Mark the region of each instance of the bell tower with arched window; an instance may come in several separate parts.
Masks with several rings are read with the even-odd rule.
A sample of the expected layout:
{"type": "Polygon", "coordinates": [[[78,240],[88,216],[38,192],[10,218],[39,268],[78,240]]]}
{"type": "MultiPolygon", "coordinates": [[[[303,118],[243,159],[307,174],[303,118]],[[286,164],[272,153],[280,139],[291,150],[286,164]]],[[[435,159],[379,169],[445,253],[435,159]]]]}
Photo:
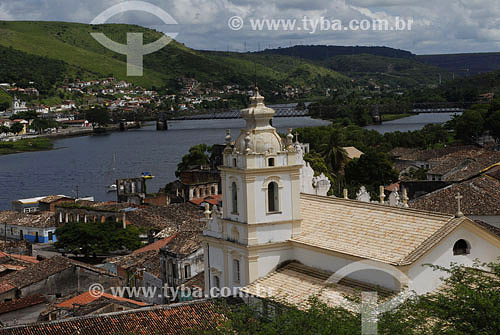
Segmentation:
{"type": "Polygon", "coordinates": [[[291,128],[285,139],[281,138],[271,123],[275,110],[264,105],[264,98],[256,90],[249,107],[241,111],[241,117],[247,122],[234,143],[228,130],[226,136],[226,145],[221,172],[223,207],[212,211],[207,228],[204,233],[206,242],[205,249],[205,279],[207,288],[214,287],[215,281],[220,281],[221,287],[242,287],[259,278],[288,257],[284,243],[300,231],[300,170],[302,166],[297,159],[291,128]]]}

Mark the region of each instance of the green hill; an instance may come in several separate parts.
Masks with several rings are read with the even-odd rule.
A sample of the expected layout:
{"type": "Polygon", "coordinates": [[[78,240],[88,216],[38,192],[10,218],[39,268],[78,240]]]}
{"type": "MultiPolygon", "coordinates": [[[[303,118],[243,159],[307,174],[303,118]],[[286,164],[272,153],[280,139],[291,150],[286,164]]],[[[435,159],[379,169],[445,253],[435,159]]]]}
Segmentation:
{"type": "Polygon", "coordinates": [[[374,80],[379,84],[387,84],[391,86],[414,87],[418,85],[438,84],[440,74],[443,81],[451,79],[452,75],[446,70],[423,62],[415,55],[407,51],[385,47],[343,46],[331,46],[309,45],[307,46],[296,46],[288,48],[268,49],[255,54],[287,55],[307,60],[321,66],[340,73],[363,83],[374,80]]]}
{"type": "Polygon", "coordinates": [[[500,69],[500,53],[496,52],[492,52],[490,53],[475,53],[453,54],[422,55],[417,56],[417,59],[425,63],[445,69],[460,76],[474,75],[481,73],[494,71],[500,69]]]}
{"type": "Polygon", "coordinates": [[[366,54],[361,54],[357,55],[339,55],[322,61],[323,66],[346,75],[357,80],[367,80],[374,79],[379,83],[389,84],[392,86],[413,87],[420,84],[439,84],[439,75],[441,75],[442,81],[452,80],[452,74],[443,69],[428,65],[417,61],[413,58],[404,58],[388,57],[366,54]]]}
{"type": "MultiPolygon", "coordinates": [[[[109,24],[94,26],[83,24],[59,22],[34,22],[0,21],[0,46],[20,51],[32,56],[40,56],[47,60],[64,62],[64,72],[66,77],[75,78],[101,77],[110,75],[133,82],[144,87],[160,86],[173,86],[177,78],[185,76],[193,77],[202,82],[213,82],[216,86],[231,83],[248,84],[253,82],[256,72],[259,85],[265,87],[288,84],[295,85],[323,86],[346,83],[348,78],[311,62],[281,55],[261,55],[254,57],[244,54],[196,51],[174,41],[156,53],[144,56],[144,77],[126,77],[126,56],[117,54],[105,48],[92,38],[89,32],[102,32],[115,41],[125,44],[127,32],[144,32],[144,44],[157,40],[162,33],[138,26],[118,24],[109,24]]],[[[5,73],[6,79],[13,74],[5,73]]],[[[14,73],[18,68],[12,67],[14,73]]]]}
{"type": "Polygon", "coordinates": [[[356,55],[367,54],[384,57],[405,58],[410,59],[416,56],[410,52],[403,50],[386,47],[376,46],[337,46],[315,45],[301,45],[299,46],[295,46],[284,48],[262,50],[260,53],[273,54],[277,54],[297,57],[317,61],[322,61],[327,60],[333,57],[345,55],[356,55]]]}

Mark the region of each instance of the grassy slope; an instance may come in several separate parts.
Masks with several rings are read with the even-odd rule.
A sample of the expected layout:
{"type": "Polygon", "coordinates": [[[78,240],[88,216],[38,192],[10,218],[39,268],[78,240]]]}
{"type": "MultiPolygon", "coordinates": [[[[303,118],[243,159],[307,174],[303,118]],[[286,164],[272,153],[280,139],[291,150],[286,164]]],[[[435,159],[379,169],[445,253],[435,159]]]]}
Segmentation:
{"type": "MultiPolygon", "coordinates": [[[[0,41],[2,45],[33,54],[47,57],[64,61],[69,64],[96,74],[106,75],[112,73],[121,78],[125,78],[126,74],[126,65],[124,61],[97,43],[89,34],[91,27],[83,24],[43,22],[0,22],[0,33],[2,37],[0,41]],[[74,36],[71,40],[67,37],[74,36]]],[[[139,84],[147,84],[146,80],[150,81],[154,84],[161,84],[161,76],[146,69],[146,76],[142,78],[135,78],[134,81],[139,84]]]]}
{"type": "Polygon", "coordinates": [[[12,102],[12,97],[1,89],[0,90],[0,103],[8,102],[11,106],[12,102]]]}
{"type": "MultiPolygon", "coordinates": [[[[144,58],[145,77],[126,77],[126,57],[117,54],[103,47],[90,36],[89,32],[104,32],[109,38],[125,44],[127,32],[143,32],[145,43],[156,40],[160,36],[159,32],[137,26],[114,24],[95,26],[83,24],[56,22],[0,22],[0,44],[29,53],[62,60],[71,65],[72,75],[82,70],[86,75],[105,76],[111,74],[121,79],[126,79],[146,87],[161,86],[178,77],[191,76],[203,81],[212,81],[219,84],[228,82],[251,83],[254,77],[254,61],[248,56],[238,54],[194,51],[174,41],[165,48],[144,58]]],[[[301,84],[305,78],[299,78],[293,73],[301,73],[312,74],[311,80],[321,73],[330,80],[345,80],[345,77],[304,60],[300,60],[285,56],[270,57],[257,57],[259,81],[291,81],[285,84],[301,84]]]]}
{"type": "Polygon", "coordinates": [[[24,152],[35,151],[48,150],[52,149],[53,145],[49,139],[45,138],[36,138],[32,139],[25,139],[19,140],[15,142],[0,142],[0,155],[10,154],[24,152]]]}

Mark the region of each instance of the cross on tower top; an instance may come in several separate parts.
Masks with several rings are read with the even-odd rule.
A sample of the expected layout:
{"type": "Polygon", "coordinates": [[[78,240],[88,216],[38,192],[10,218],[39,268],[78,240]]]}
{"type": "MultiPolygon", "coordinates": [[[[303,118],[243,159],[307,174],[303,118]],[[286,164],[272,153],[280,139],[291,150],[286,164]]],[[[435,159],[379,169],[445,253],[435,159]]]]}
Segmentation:
{"type": "Polygon", "coordinates": [[[456,217],[461,217],[465,215],[461,212],[461,201],[463,198],[459,191],[455,197],[455,198],[457,201],[458,208],[457,210],[456,217]]]}

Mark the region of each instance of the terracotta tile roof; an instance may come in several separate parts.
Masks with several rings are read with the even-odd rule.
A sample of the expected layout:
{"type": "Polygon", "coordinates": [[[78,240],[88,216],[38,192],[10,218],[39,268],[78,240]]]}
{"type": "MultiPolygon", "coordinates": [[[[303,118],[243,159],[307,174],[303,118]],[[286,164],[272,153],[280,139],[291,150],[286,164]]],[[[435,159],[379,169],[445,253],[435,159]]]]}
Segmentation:
{"type": "Polygon", "coordinates": [[[394,183],[384,187],[385,190],[391,192],[395,190],[395,191],[399,191],[400,187],[400,183],[399,182],[395,182],[397,183],[394,183]]]}
{"type": "Polygon", "coordinates": [[[123,334],[146,335],[154,334],[171,335],[188,335],[196,333],[197,327],[207,330],[215,328],[223,318],[213,301],[200,300],[188,303],[174,304],[99,315],[86,316],[30,325],[6,327],[0,329],[0,335],[73,335],[77,334],[94,335],[110,335],[123,334]]]}
{"type": "Polygon", "coordinates": [[[166,206],[151,206],[127,213],[127,223],[137,225],[135,226],[150,229],[154,229],[159,231],[164,230],[167,237],[180,230],[192,230],[203,229],[205,224],[203,210],[191,203],[177,203],[166,206]]]}
{"type": "Polygon", "coordinates": [[[262,298],[268,298],[287,303],[303,308],[308,308],[308,299],[312,296],[317,296],[319,300],[325,303],[331,307],[341,307],[352,310],[344,297],[359,298],[362,291],[378,291],[381,297],[386,298],[394,294],[390,291],[385,289],[377,288],[371,285],[347,278],[343,278],[336,284],[326,283],[332,273],[309,267],[296,262],[292,262],[278,269],[259,279],[242,289],[243,292],[262,298]]]}
{"type": "Polygon", "coordinates": [[[483,149],[473,149],[469,150],[463,150],[449,154],[432,161],[439,164],[427,172],[430,174],[443,176],[442,180],[447,181],[461,181],[477,175],[483,170],[496,163],[500,162],[500,152],[491,151],[483,149]]]}
{"type": "Polygon", "coordinates": [[[24,266],[8,264],[0,264],[0,273],[6,271],[17,271],[25,269],[25,267],[24,266]]]}
{"type": "Polygon", "coordinates": [[[50,212],[42,212],[34,214],[26,213],[21,213],[13,211],[0,211],[0,225],[15,225],[29,227],[44,228],[55,227],[55,223],[54,214],[50,212]]]}
{"type": "Polygon", "coordinates": [[[203,291],[205,286],[204,275],[204,271],[201,271],[201,272],[191,278],[184,283],[183,286],[193,288],[195,287],[200,289],[203,291]]]}
{"type": "Polygon", "coordinates": [[[184,231],[176,234],[174,237],[163,249],[170,252],[180,255],[188,255],[196,251],[202,247],[202,231],[184,231]]]}
{"type": "Polygon", "coordinates": [[[54,257],[46,259],[23,270],[11,273],[1,278],[3,283],[7,283],[18,288],[22,288],[41,281],[46,278],[52,275],[60,272],[71,267],[76,266],[95,272],[112,276],[112,274],[100,268],[99,268],[61,256],[54,256],[54,257]]]}
{"type": "Polygon", "coordinates": [[[155,250],[153,251],[158,251],[170,242],[175,236],[175,233],[174,235],[162,239],[155,242],[133,251],[132,254],[137,254],[145,252],[155,250]]]}
{"type": "Polygon", "coordinates": [[[409,206],[416,209],[431,210],[443,213],[454,214],[458,211],[458,204],[455,197],[459,191],[463,197],[461,204],[461,210],[465,215],[492,216],[500,215],[500,181],[491,177],[484,175],[469,180],[448,186],[425,195],[410,201],[409,206]]]}
{"type": "Polygon", "coordinates": [[[4,282],[0,282],[0,293],[4,293],[9,291],[15,289],[15,286],[14,286],[7,282],[3,281],[4,282]]]}
{"type": "Polygon", "coordinates": [[[449,215],[363,202],[352,200],[312,195],[301,194],[301,210],[302,218],[301,233],[290,240],[294,242],[359,257],[396,265],[404,265],[412,263],[416,256],[422,255],[427,249],[427,243],[431,241],[431,246],[438,243],[443,233],[454,229],[463,221],[449,215]]]}
{"type": "Polygon", "coordinates": [[[7,262],[11,262],[23,264],[29,264],[29,265],[38,263],[39,262],[36,258],[36,257],[24,255],[12,254],[8,254],[4,252],[0,252],[0,263],[3,264],[7,262]]]}
{"type": "Polygon", "coordinates": [[[120,267],[126,270],[130,269],[133,271],[139,268],[144,268],[146,272],[147,272],[159,278],[161,275],[161,269],[160,258],[157,250],[151,250],[143,252],[136,254],[131,254],[123,256],[119,256],[111,258],[106,259],[106,262],[115,264],[120,267]]]}
{"type": "Polygon", "coordinates": [[[448,147],[428,150],[428,149],[423,150],[423,149],[406,148],[400,147],[395,148],[390,152],[392,156],[400,160],[417,161],[426,161],[447,155],[454,152],[458,151],[476,149],[478,148],[475,146],[450,146],[448,147]]]}
{"type": "Polygon", "coordinates": [[[204,202],[206,202],[210,204],[218,206],[220,202],[222,199],[222,194],[218,194],[216,195],[212,195],[202,198],[194,198],[188,201],[194,204],[199,206],[200,205],[204,202]]]}
{"type": "Polygon", "coordinates": [[[12,301],[0,303],[0,314],[4,314],[36,305],[48,302],[46,298],[40,294],[30,296],[23,298],[17,299],[12,301]]]}
{"type": "Polygon", "coordinates": [[[17,260],[29,263],[36,264],[40,262],[36,259],[36,257],[24,255],[13,254],[9,254],[9,258],[10,257],[17,260]]]}
{"type": "Polygon", "coordinates": [[[60,303],[56,305],[56,307],[63,308],[72,308],[76,305],[86,305],[97,300],[101,299],[106,299],[126,302],[134,304],[140,306],[147,306],[147,304],[143,302],[133,300],[113,295],[106,293],[102,293],[102,296],[92,296],[88,291],[84,293],[67,300],[60,303]]]}
{"type": "Polygon", "coordinates": [[[48,196],[40,200],[39,199],[39,203],[45,203],[49,204],[56,201],[63,199],[67,199],[69,201],[73,200],[74,202],[74,199],[68,197],[63,195],[50,195],[52,196],[48,196]]]}

